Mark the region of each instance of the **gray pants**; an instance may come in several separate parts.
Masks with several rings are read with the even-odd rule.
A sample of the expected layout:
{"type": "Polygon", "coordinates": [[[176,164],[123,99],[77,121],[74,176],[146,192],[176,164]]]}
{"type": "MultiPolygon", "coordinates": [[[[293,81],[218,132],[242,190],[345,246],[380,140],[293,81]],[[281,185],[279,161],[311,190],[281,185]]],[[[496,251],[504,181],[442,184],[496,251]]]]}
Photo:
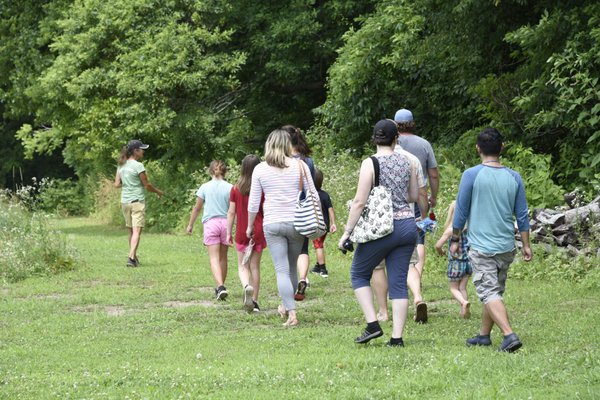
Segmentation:
{"type": "Polygon", "coordinates": [[[294,227],[292,222],[281,222],[265,225],[263,229],[276,274],[278,290],[284,307],[288,310],[296,310],[294,298],[295,291],[298,283],[297,270],[297,261],[303,245],[304,237],[297,232],[294,227]]]}

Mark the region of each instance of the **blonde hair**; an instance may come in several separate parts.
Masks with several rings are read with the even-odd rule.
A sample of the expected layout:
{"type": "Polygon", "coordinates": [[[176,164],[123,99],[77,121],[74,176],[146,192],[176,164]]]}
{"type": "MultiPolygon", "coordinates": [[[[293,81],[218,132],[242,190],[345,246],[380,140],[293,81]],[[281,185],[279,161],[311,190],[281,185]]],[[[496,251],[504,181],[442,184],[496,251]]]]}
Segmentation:
{"type": "Polygon", "coordinates": [[[444,225],[444,229],[448,229],[446,228],[453,223],[452,222],[454,216],[456,204],[456,201],[452,201],[449,206],[447,211],[447,215],[446,220],[444,225]]]}
{"type": "Polygon", "coordinates": [[[225,163],[223,161],[219,160],[213,160],[210,164],[209,166],[208,173],[212,176],[223,178],[224,178],[226,173],[227,173],[227,167],[225,163]]]}
{"type": "Polygon", "coordinates": [[[265,144],[265,160],[269,166],[284,168],[288,167],[286,160],[291,154],[292,147],[289,133],[281,129],[276,129],[269,134],[265,144]]]}

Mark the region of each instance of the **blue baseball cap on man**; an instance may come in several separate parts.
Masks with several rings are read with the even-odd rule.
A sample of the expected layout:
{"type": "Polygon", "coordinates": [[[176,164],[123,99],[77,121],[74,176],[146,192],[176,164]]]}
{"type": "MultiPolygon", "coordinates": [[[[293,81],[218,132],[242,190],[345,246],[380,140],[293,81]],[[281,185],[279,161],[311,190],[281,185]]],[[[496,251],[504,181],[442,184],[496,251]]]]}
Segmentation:
{"type": "Polygon", "coordinates": [[[404,122],[408,122],[413,121],[413,116],[412,112],[406,109],[400,109],[395,113],[394,120],[395,122],[399,123],[404,122]]]}

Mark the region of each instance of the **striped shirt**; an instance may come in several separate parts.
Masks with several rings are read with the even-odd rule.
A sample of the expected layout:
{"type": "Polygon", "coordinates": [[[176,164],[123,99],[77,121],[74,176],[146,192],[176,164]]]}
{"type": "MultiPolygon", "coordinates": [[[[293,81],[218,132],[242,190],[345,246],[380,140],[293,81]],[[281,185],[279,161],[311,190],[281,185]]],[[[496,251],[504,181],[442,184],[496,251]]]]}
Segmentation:
{"type": "Polygon", "coordinates": [[[253,171],[251,187],[249,196],[248,211],[256,214],[259,210],[261,199],[264,193],[263,213],[264,213],[263,225],[282,222],[294,222],[294,212],[300,187],[300,175],[299,164],[304,168],[304,179],[303,187],[309,189],[318,199],[318,195],[310,174],[308,167],[303,161],[287,158],[288,167],[283,169],[270,166],[265,162],[261,162],[253,171]]]}

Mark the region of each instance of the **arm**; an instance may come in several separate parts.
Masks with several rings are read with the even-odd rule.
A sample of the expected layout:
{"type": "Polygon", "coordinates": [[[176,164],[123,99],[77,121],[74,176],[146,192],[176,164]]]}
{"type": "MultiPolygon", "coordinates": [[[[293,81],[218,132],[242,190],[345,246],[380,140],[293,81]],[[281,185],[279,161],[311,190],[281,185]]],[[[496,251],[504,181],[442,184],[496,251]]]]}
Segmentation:
{"type": "Polygon", "coordinates": [[[232,245],[233,243],[232,236],[232,232],[235,219],[236,211],[236,206],[235,202],[231,201],[230,202],[230,203],[227,215],[227,238],[226,240],[228,244],[232,245]]]}
{"type": "Polygon", "coordinates": [[[523,257],[524,261],[528,262],[532,260],[533,254],[532,250],[530,246],[530,238],[529,240],[530,235],[529,231],[523,231],[521,232],[520,232],[523,245],[522,252],[523,257]]]}
{"type": "Polygon", "coordinates": [[[252,238],[254,229],[254,224],[256,217],[257,213],[255,212],[250,212],[249,210],[248,215],[248,225],[246,233],[247,238],[252,238]]]}
{"type": "Polygon", "coordinates": [[[514,211],[517,220],[517,224],[521,237],[523,245],[522,252],[524,261],[528,262],[532,259],[533,255],[530,245],[530,228],[528,212],[528,207],[525,192],[524,185],[519,174],[515,173],[514,174],[518,184],[518,188],[515,202],[514,211]]]}
{"type": "Polygon", "coordinates": [[[246,236],[249,238],[252,238],[254,229],[254,224],[256,217],[257,213],[259,212],[262,201],[263,195],[263,191],[260,179],[260,174],[262,170],[258,165],[254,170],[252,174],[252,180],[250,190],[248,206],[248,224],[246,232],[246,236]]]}
{"type": "Polygon", "coordinates": [[[460,237],[460,233],[463,229],[470,213],[471,199],[474,181],[478,171],[467,170],[463,173],[459,187],[456,203],[455,212],[452,224],[453,231],[451,238],[450,252],[453,256],[458,253],[460,237]]]}
{"type": "Polygon", "coordinates": [[[330,207],[328,210],[330,222],[330,233],[335,233],[337,230],[337,228],[335,220],[335,213],[333,207],[330,207]]]}
{"type": "Polygon", "coordinates": [[[439,175],[438,168],[436,167],[434,168],[429,168],[428,170],[429,182],[431,193],[429,200],[431,207],[435,207],[437,203],[437,195],[439,187],[439,175]]]}
{"type": "Polygon", "coordinates": [[[153,186],[148,180],[145,172],[141,172],[139,175],[141,181],[145,189],[151,192],[155,193],[160,197],[164,194],[161,190],[153,186]]]}
{"type": "Polygon", "coordinates": [[[419,197],[417,203],[421,213],[421,218],[427,217],[428,207],[427,189],[425,185],[424,187],[420,188],[419,189],[419,197]]]}
{"type": "Polygon", "coordinates": [[[114,182],[113,186],[116,188],[120,188],[122,185],[121,179],[120,176],[118,169],[117,170],[115,176],[114,182]]]}
{"type": "Polygon", "coordinates": [[[419,190],[416,170],[413,168],[411,168],[411,174],[409,184],[408,197],[408,201],[411,203],[418,202],[419,198],[419,190]]]}
{"type": "Polygon", "coordinates": [[[346,227],[337,247],[342,248],[343,243],[349,238],[351,233],[359,219],[366,204],[373,182],[373,177],[374,169],[372,159],[367,159],[362,162],[360,170],[359,179],[356,194],[351,206],[346,227]]]}
{"type": "Polygon", "coordinates": [[[190,234],[192,233],[194,224],[202,208],[204,200],[200,197],[198,197],[195,205],[192,211],[192,213],[186,231],[189,235],[190,234]]]}
{"type": "Polygon", "coordinates": [[[442,247],[451,236],[453,231],[452,227],[450,224],[443,233],[435,245],[435,249],[436,249],[439,255],[443,256],[444,254],[442,247]]]}

